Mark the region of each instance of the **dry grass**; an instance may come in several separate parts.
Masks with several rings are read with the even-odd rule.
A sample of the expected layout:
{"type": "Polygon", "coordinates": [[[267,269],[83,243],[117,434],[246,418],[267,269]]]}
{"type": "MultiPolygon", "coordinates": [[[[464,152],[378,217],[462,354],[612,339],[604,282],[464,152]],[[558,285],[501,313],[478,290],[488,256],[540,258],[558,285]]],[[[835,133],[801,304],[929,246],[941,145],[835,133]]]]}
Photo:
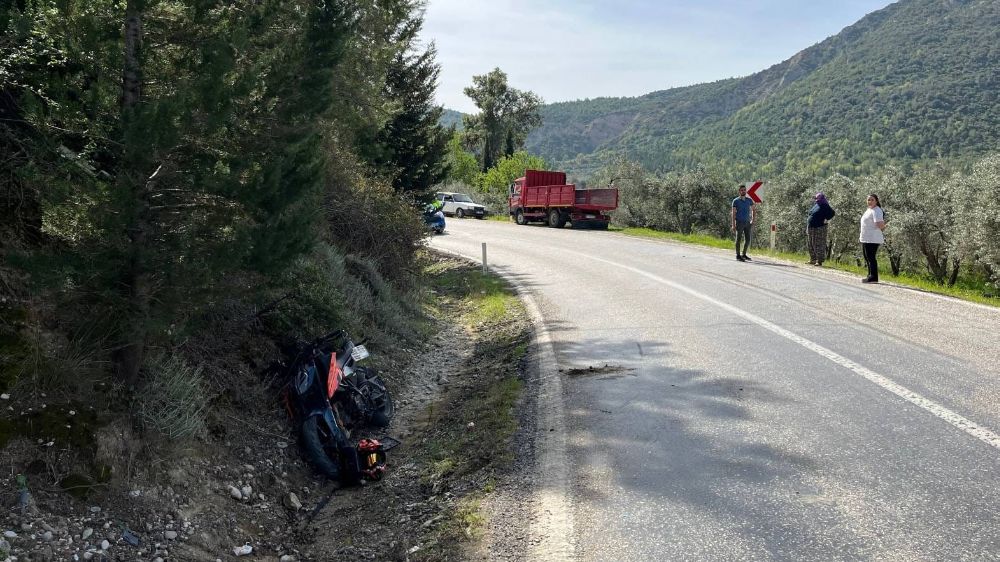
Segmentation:
{"type": "Polygon", "coordinates": [[[140,419],[147,428],[151,428],[172,440],[177,440],[198,434],[205,428],[205,414],[208,402],[202,379],[202,367],[192,367],[178,356],[159,355],[148,359],[146,366],[148,378],[144,388],[138,397],[140,419]]]}

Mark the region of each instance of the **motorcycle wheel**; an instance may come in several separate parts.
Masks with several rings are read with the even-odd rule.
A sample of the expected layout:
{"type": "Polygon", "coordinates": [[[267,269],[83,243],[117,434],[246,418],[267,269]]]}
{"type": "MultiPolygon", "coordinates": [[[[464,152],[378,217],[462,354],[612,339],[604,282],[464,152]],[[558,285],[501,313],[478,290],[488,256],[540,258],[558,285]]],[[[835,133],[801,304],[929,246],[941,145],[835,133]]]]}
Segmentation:
{"type": "Polygon", "coordinates": [[[363,384],[366,388],[366,394],[368,398],[370,406],[370,425],[382,428],[387,427],[395,413],[394,406],[391,396],[381,378],[373,370],[365,369],[360,374],[364,375],[364,380],[363,384]]]}
{"type": "Polygon", "coordinates": [[[324,442],[330,443],[330,449],[336,452],[336,446],[332,442],[332,436],[326,435],[327,431],[320,426],[318,416],[311,416],[302,423],[300,432],[302,444],[306,458],[318,471],[331,480],[338,480],[340,476],[340,469],[338,460],[335,456],[331,457],[324,442]]]}
{"type": "Polygon", "coordinates": [[[373,413],[371,420],[371,425],[378,427],[384,428],[388,426],[394,414],[394,405],[390,395],[386,391],[384,398],[381,402],[381,407],[378,407],[373,413]]]}

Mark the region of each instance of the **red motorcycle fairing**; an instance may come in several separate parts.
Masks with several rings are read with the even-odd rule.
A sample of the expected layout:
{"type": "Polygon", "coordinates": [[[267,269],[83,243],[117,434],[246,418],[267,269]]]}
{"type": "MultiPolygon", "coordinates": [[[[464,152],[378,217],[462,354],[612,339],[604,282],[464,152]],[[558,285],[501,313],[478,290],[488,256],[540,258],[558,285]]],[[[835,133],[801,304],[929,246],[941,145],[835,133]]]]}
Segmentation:
{"type": "Polygon", "coordinates": [[[336,359],[336,353],[326,356],[320,361],[329,363],[327,375],[327,398],[331,399],[339,387],[340,380],[342,375],[342,370],[339,363],[336,359]]]}

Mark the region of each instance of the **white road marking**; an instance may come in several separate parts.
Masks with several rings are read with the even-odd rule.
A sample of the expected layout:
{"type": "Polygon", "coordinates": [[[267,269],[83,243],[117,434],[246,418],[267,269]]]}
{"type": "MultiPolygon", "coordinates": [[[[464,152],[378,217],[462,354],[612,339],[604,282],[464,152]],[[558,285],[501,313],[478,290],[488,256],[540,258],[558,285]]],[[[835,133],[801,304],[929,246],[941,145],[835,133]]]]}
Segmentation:
{"type": "Polygon", "coordinates": [[[929,412],[968,434],[1000,450],[1000,435],[897,383],[843,356],[812,341],[753,314],[678,283],[663,278],[640,269],[583,253],[561,250],[616,267],[630,271],[710,303],[802,346],[850,370],[880,387],[929,412]]]}

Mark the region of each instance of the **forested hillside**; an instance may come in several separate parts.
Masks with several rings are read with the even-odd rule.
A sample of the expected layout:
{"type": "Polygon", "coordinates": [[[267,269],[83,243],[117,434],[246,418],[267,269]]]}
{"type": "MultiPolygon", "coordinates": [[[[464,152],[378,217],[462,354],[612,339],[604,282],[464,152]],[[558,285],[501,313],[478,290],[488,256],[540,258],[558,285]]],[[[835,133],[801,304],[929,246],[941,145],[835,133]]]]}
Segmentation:
{"type": "Polygon", "coordinates": [[[941,158],[967,163],[995,148],[1000,140],[1000,82],[996,70],[1000,64],[1000,2],[989,0],[903,0],[869,15],[839,33],[777,65],[747,77],[656,92],[637,98],[609,98],[547,105],[542,108],[543,125],[528,137],[527,148],[559,166],[586,176],[621,152],[652,170],[682,169],[702,165],[720,165],[729,170],[759,177],[790,170],[819,174],[840,173],[847,175],[871,173],[889,164],[906,166],[924,159],[941,158]]]}

